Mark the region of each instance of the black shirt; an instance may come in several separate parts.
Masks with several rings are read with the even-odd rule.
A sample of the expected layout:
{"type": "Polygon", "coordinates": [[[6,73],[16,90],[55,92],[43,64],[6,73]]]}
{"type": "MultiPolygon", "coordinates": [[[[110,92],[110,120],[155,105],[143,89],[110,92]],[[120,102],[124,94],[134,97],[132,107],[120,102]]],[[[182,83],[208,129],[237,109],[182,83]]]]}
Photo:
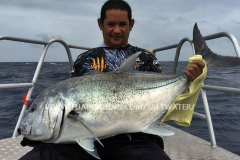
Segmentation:
{"type": "Polygon", "coordinates": [[[78,56],[74,64],[73,69],[71,73],[71,77],[76,77],[84,75],[89,72],[93,70],[96,70],[104,72],[108,72],[118,70],[118,69],[123,62],[132,55],[138,52],[142,52],[136,60],[136,62],[134,66],[134,68],[140,71],[150,71],[162,73],[160,64],[159,64],[157,59],[152,52],[129,44],[127,46],[121,47],[117,49],[114,49],[110,47],[100,47],[94,48],[83,53],[78,56]]]}

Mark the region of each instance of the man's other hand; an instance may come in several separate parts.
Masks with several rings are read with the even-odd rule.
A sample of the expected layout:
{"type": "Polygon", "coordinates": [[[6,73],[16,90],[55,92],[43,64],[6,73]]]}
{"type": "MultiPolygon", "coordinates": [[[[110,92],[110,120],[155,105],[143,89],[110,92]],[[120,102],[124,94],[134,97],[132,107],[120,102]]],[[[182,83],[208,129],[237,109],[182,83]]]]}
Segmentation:
{"type": "Polygon", "coordinates": [[[205,64],[203,62],[199,61],[193,61],[192,63],[188,65],[188,66],[184,71],[184,72],[188,78],[189,81],[193,82],[196,78],[202,74],[203,70],[203,69],[205,66],[205,64]]]}

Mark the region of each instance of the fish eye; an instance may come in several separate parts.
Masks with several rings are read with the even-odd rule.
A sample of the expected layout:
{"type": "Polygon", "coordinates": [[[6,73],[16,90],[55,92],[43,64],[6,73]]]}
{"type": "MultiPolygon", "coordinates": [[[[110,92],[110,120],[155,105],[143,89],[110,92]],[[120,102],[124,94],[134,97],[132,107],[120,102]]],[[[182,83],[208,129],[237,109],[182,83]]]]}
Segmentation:
{"type": "Polygon", "coordinates": [[[31,107],[33,108],[30,108],[29,112],[31,113],[35,111],[36,110],[35,107],[31,107]]]}

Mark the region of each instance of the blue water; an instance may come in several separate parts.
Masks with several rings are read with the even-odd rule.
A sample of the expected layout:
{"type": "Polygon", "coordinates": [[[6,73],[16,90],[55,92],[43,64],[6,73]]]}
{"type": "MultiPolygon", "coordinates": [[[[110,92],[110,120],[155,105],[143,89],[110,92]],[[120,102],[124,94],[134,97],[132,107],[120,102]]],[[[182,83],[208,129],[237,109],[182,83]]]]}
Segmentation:
{"type": "MultiPolygon", "coordinates": [[[[208,100],[209,100],[210,111],[212,118],[217,144],[225,149],[240,155],[240,140],[239,136],[240,130],[240,95],[238,94],[225,93],[219,92],[207,91],[208,100]]],[[[26,88],[19,89],[0,89],[0,139],[8,138],[11,137],[18,117],[9,124],[8,122],[21,108],[23,103],[22,100],[22,96],[29,90],[26,88]]],[[[35,88],[32,97],[33,100],[42,90],[55,83],[69,78],[70,72],[70,65],[67,63],[60,62],[62,63],[44,63],[42,68],[35,88]]],[[[37,63],[25,63],[0,63],[0,83],[14,83],[19,82],[23,83],[27,82],[31,82],[37,65],[37,63]]],[[[227,68],[209,67],[207,79],[205,80],[205,84],[219,86],[225,86],[237,88],[240,88],[240,67],[231,67],[227,68]]],[[[190,127],[181,127],[169,122],[168,123],[187,132],[209,141],[209,135],[206,121],[194,117],[190,127]]],[[[161,62],[165,74],[171,73],[172,69],[172,64],[169,62],[161,62]]],[[[203,105],[201,95],[200,95],[196,106],[195,111],[200,113],[204,113],[203,105]]],[[[177,72],[182,72],[187,64],[186,62],[179,62],[179,66],[177,72]]]]}

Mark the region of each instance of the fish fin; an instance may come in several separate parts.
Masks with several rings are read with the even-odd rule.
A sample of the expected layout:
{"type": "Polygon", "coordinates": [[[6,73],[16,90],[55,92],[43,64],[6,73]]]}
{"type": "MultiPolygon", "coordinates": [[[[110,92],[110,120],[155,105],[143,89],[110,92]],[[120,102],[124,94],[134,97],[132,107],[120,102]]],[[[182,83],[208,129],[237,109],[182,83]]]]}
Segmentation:
{"type": "Polygon", "coordinates": [[[149,126],[145,128],[142,132],[155,135],[162,136],[171,136],[175,134],[175,133],[165,129],[161,126],[159,125],[149,125],[149,126]]]}
{"type": "Polygon", "coordinates": [[[104,147],[104,146],[101,142],[93,131],[86,125],[78,118],[70,114],[67,116],[70,116],[77,119],[89,132],[96,140],[97,141],[104,147]]]}
{"type": "Polygon", "coordinates": [[[132,141],[132,138],[130,134],[128,133],[125,135],[130,139],[128,140],[132,141]]]}
{"type": "Polygon", "coordinates": [[[196,54],[202,55],[203,58],[206,62],[208,67],[209,66],[220,67],[224,67],[239,66],[240,62],[240,58],[238,57],[226,56],[220,55],[211,51],[211,50],[207,45],[205,41],[198,28],[197,24],[194,25],[193,34],[193,41],[196,54]]]}
{"type": "Polygon", "coordinates": [[[138,52],[136,53],[131,56],[126,60],[122,63],[119,69],[119,71],[124,72],[133,72],[134,70],[134,65],[136,62],[137,57],[138,59],[139,54],[143,53],[142,52],[138,52]]]}
{"type": "Polygon", "coordinates": [[[198,29],[197,23],[195,23],[193,31],[193,41],[194,45],[195,53],[203,56],[204,59],[206,55],[207,56],[211,54],[213,54],[213,53],[209,48],[206,43],[201,33],[200,32],[199,27],[198,29]]]}
{"type": "Polygon", "coordinates": [[[76,142],[83,148],[88,151],[95,151],[94,147],[94,143],[93,139],[77,139],[76,142]]]}
{"type": "Polygon", "coordinates": [[[89,151],[84,149],[85,151],[94,157],[98,159],[101,159],[97,151],[96,150],[94,151],[89,151]]]}

